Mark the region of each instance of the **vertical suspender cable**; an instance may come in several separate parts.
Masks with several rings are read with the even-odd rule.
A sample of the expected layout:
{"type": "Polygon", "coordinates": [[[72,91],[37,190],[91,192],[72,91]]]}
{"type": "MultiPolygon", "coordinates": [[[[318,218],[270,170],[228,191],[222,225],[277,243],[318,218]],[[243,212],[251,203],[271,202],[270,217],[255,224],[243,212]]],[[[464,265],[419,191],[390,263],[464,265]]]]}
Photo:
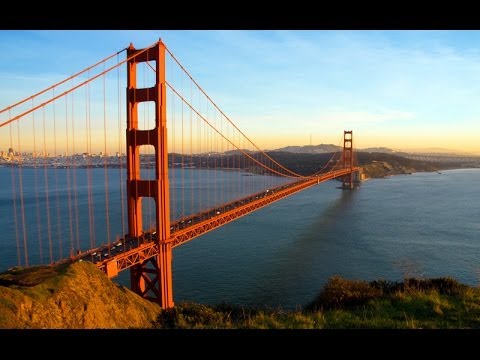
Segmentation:
{"type": "MultiPolygon", "coordinates": [[[[16,200],[17,202],[16,195],[16,188],[15,169],[14,165],[15,155],[13,150],[13,154],[10,155],[11,172],[12,186],[12,193],[14,212],[13,210],[14,216],[15,229],[16,239],[17,261],[17,265],[20,266],[21,264],[20,246],[18,228],[17,207],[16,200]]],[[[10,145],[9,154],[11,149],[13,149],[12,125],[12,124],[11,123],[9,127],[10,137],[10,145]]],[[[9,117],[11,117],[10,114],[10,109],[9,112],[9,117]]]]}
{"type": "Polygon", "coordinates": [[[43,133],[43,146],[44,166],[45,188],[46,211],[47,219],[48,238],[49,242],[49,251],[50,263],[53,263],[53,257],[52,238],[51,231],[50,208],[50,199],[49,186],[47,166],[47,159],[46,136],[45,112],[45,108],[42,107],[42,111],[43,133]]]}
{"type": "MultiPolygon", "coordinates": [[[[204,150],[203,152],[205,157],[205,162],[204,160],[206,172],[205,173],[204,178],[206,178],[205,184],[206,184],[205,196],[205,200],[203,201],[202,205],[205,211],[210,205],[209,201],[210,199],[210,184],[211,186],[209,179],[210,174],[209,169],[209,158],[208,135],[208,127],[206,127],[204,123],[203,125],[204,125],[202,138],[204,150]]],[[[205,108],[205,113],[207,113],[208,109],[206,105],[205,108]]]]}
{"type": "Polygon", "coordinates": [[[70,238],[70,247],[72,254],[70,255],[76,255],[73,253],[74,249],[74,245],[73,222],[72,206],[71,197],[71,178],[70,180],[71,171],[70,167],[71,167],[70,161],[71,155],[69,151],[69,139],[68,116],[68,98],[66,94],[65,99],[65,119],[66,141],[66,150],[65,154],[66,158],[67,188],[67,197],[69,218],[70,238]]]}
{"type": "MultiPolygon", "coordinates": [[[[56,107],[54,101],[52,105],[53,107],[53,134],[55,166],[54,165],[55,187],[56,202],[57,224],[57,228],[59,251],[59,260],[63,258],[62,243],[63,241],[61,229],[60,204],[59,197],[58,174],[59,169],[58,168],[57,159],[58,161],[57,154],[57,148],[56,125],[56,107]]],[[[52,89],[53,97],[55,97],[55,88],[52,89]]]]}
{"type": "MultiPolygon", "coordinates": [[[[198,177],[197,183],[199,186],[199,188],[197,192],[198,200],[198,212],[202,211],[201,197],[203,189],[203,185],[201,180],[202,178],[202,153],[203,149],[202,149],[201,122],[200,123],[198,113],[196,117],[197,131],[198,155],[199,159],[198,164],[199,162],[198,177]]],[[[198,98],[198,105],[200,109],[200,95],[198,98]]]]}
{"type": "Polygon", "coordinates": [[[91,194],[92,190],[91,178],[92,164],[91,158],[92,156],[89,137],[91,136],[90,127],[90,120],[89,116],[90,112],[89,91],[89,85],[85,86],[86,92],[86,96],[85,100],[86,110],[86,118],[85,116],[86,124],[86,152],[87,162],[86,166],[87,178],[87,189],[88,209],[89,227],[90,247],[91,249],[95,247],[94,235],[94,231],[92,202],[92,198],[91,194]]]}
{"type": "Polygon", "coordinates": [[[20,129],[19,122],[17,122],[17,138],[19,158],[18,165],[19,181],[20,203],[21,214],[22,222],[22,226],[23,242],[24,252],[25,266],[29,266],[28,255],[28,250],[27,235],[26,226],[25,211],[25,207],[23,189],[23,173],[22,169],[23,165],[23,157],[21,144],[20,139],[20,129]]]}
{"type": "MultiPolygon", "coordinates": [[[[117,94],[118,104],[118,155],[119,165],[120,199],[121,218],[122,236],[126,235],[125,218],[125,212],[124,191],[123,170],[122,165],[123,167],[122,142],[122,120],[121,95],[120,72],[120,67],[117,67],[117,80],[118,90],[117,94]]],[[[117,54],[117,63],[119,63],[119,54],[117,54]]],[[[124,241],[124,249],[126,245],[124,241]]]]}
{"type": "MultiPolygon", "coordinates": [[[[169,97],[171,97],[171,114],[170,121],[172,130],[170,134],[171,134],[171,148],[172,150],[170,155],[171,157],[171,170],[170,174],[171,180],[170,184],[171,200],[170,198],[171,204],[171,219],[173,224],[177,219],[176,209],[177,209],[176,185],[175,162],[175,150],[176,152],[175,143],[175,121],[176,123],[175,114],[175,95],[173,94],[169,97]]],[[[174,231],[176,230],[174,227],[174,231]]]]}
{"type": "MultiPolygon", "coordinates": [[[[220,138],[220,149],[218,150],[220,155],[220,167],[222,172],[222,176],[224,179],[221,183],[221,190],[220,188],[221,196],[221,201],[224,205],[225,202],[224,191],[224,183],[226,179],[223,175],[225,174],[223,170],[224,166],[223,162],[224,154],[223,144],[223,140],[224,139],[220,138]]],[[[220,120],[220,132],[223,133],[223,121],[222,116],[223,115],[219,114],[220,120]]]]}
{"type": "Polygon", "coordinates": [[[233,144],[235,140],[235,128],[231,126],[231,135],[229,134],[230,145],[232,170],[231,175],[232,173],[232,178],[231,185],[232,183],[231,190],[231,195],[233,199],[237,198],[236,193],[236,184],[238,180],[236,177],[236,159],[235,157],[236,153],[236,149],[234,145],[233,144]]]}
{"type": "MultiPolygon", "coordinates": [[[[215,197],[216,201],[215,202],[219,204],[223,204],[221,197],[221,186],[219,183],[217,186],[217,179],[221,178],[218,172],[220,171],[219,166],[220,168],[220,163],[219,158],[220,154],[219,153],[218,143],[219,137],[215,136],[214,140],[215,164],[215,185],[216,183],[215,197]]],[[[217,126],[217,113],[215,107],[213,110],[213,115],[215,126],[217,126]]],[[[222,209],[222,213],[223,213],[225,209],[222,209]]]]}
{"type": "MultiPolygon", "coordinates": [[[[181,106],[182,104],[181,111],[181,150],[182,156],[181,154],[182,170],[182,221],[184,221],[185,217],[185,175],[184,144],[184,105],[182,101],[181,106]]],[[[182,95],[183,97],[184,88],[183,77],[183,73],[182,71],[181,80],[181,87],[182,95]]]]}
{"type": "MultiPolygon", "coordinates": [[[[111,238],[110,233],[110,228],[109,207],[109,195],[108,176],[108,172],[107,163],[108,159],[107,154],[108,156],[107,149],[107,114],[106,107],[107,109],[106,98],[106,73],[103,76],[103,107],[104,129],[104,151],[103,155],[104,163],[104,174],[105,202],[106,224],[106,234],[108,242],[111,238]]],[[[104,64],[104,71],[105,69],[105,62],[104,64]]]]}
{"type": "MultiPolygon", "coordinates": [[[[42,236],[43,238],[42,230],[40,214],[39,193],[38,184],[39,182],[38,177],[37,164],[37,160],[38,154],[36,144],[35,115],[34,117],[35,111],[32,114],[32,122],[33,144],[33,150],[34,172],[34,188],[36,204],[37,233],[38,233],[39,258],[41,264],[43,264],[43,245],[42,236]]],[[[34,105],[34,99],[32,99],[32,108],[34,105]]]]}
{"type": "MultiPolygon", "coordinates": [[[[193,115],[192,111],[190,108],[189,129],[190,151],[190,167],[193,168],[193,141],[192,137],[193,133],[192,129],[193,115]]],[[[190,182],[191,186],[190,191],[191,198],[190,207],[190,212],[191,214],[195,213],[194,206],[194,180],[193,178],[194,170],[190,169],[190,182]]],[[[190,80],[190,100],[192,104],[193,102],[193,90],[192,83],[190,80]]]]}
{"type": "Polygon", "coordinates": [[[72,92],[72,152],[72,158],[73,176],[74,198],[75,227],[75,232],[76,246],[79,251],[81,248],[79,230],[79,214],[77,194],[78,193],[77,180],[77,168],[76,159],[77,153],[76,155],[75,140],[76,136],[75,131],[75,109],[74,104],[75,100],[72,92]]]}

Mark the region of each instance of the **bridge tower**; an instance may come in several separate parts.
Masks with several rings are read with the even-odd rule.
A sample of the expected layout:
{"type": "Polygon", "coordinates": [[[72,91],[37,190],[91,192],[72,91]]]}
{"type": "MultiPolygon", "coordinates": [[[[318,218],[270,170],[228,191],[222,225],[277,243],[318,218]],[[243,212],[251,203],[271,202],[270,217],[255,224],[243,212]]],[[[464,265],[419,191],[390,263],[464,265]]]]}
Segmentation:
{"type": "Polygon", "coordinates": [[[127,62],[127,128],[126,133],[127,155],[127,190],[129,235],[136,238],[141,237],[144,232],[142,226],[142,197],[151,197],[155,200],[156,220],[156,246],[158,246],[158,255],[131,267],[131,289],[143,297],[156,302],[163,308],[173,307],[172,282],[172,252],[171,245],[168,241],[170,234],[169,190],[167,140],[166,111],[165,47],[161,39],[156,45],[134,57],[132,57],[143,49],[135,49],[132,43],[127,50],[127,56],[132,58],[127,62]],[[144,145],[152,145],[155,151],[155,180],[145,180],[141,178],[140,169],[140,148],[144,145]],[[147,61],[155,62],[156,78],[155,86],[149,88],[137,88],[137,64],[147,61]],[[155,128],[144,130],[139,129],[138,114],[138,103],[152,101],[155,105],[155,128]]]}
{"type": "Polygon", "coordinates": [[[353,189],[353,172],[352,174],[353,166],[353,136],[352,131],[344,131],[344,142],[342,158],[343,162],[343,166],[345,169],[349,168],[351,172],[343,177],[343,182],[342,189],[353,189]]]}

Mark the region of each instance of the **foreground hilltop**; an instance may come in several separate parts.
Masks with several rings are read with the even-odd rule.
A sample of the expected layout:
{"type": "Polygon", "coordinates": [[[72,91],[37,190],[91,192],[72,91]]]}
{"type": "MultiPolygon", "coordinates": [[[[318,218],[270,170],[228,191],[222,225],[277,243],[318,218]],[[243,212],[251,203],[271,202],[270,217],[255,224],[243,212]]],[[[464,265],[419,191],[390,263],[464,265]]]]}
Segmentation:
{"type": "Polygon", "coordinates": [[[277,308],[250,308],[225,304],[214,306],[190,303],[180,303],[172,309],[162,311],[159,306],[141,298],[129,290],[112,282],[91,263],[79,262],[55,267],[41,267],[14,270],[0,275],[0,328],[147,328],[170,329],[234,329],[245,328],[278,329],[374,328],[480,328],[480,288],[464,285],[451,278],[421,279],[406,279],[400,282],[378,281],[369,282],[344,279],[340,277],[332,277],[312,302],[300,310],[288,310],[277,308]]]}
{"type": "Polygon", "coordinates": [[[0,328],[149,328],[161,310],[158,305],[143,299],[128,289],[118,285],[111,281],[91,263],[85,262],[77,262],[72,264],[66,264],[53,267],[44,266],[25,269],[14,269],[6,273],[0,274],[0,328]]]}

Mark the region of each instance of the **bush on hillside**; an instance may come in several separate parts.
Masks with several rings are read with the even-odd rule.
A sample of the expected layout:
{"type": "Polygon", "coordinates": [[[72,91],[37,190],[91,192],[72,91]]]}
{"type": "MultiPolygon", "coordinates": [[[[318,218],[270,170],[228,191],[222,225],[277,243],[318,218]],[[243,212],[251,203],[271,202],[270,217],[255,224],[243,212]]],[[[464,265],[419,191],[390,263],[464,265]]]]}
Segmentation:
{"type": "Polygon", "coordinates": [[[330,309],[341,308],[365,304],[369,300],[382,295],[381,289],[376,288],[367,282],[356,280],[348,280],[339,276],[335,276],[330,278],[316,299],[306,308],[314,310],[319,309],[330,309]]]}

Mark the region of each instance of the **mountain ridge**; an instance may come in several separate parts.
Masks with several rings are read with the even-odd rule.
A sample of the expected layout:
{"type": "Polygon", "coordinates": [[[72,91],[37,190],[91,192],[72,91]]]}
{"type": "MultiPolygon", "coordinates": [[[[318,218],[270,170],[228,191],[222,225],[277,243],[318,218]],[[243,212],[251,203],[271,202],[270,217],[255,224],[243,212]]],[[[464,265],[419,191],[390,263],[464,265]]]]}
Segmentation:
{"type": "MultiPolygon", "coordinates": [[[[396,149],[385,147],[369,147],[367,148],[357,148],[354,150],[361,152],[395,154],[423,154],[442,155],[465,156],[480,156],[480,154],[453,149],[437,148],[428,148],[396,149]]],[[[303,153],[312,154],[317,154],[335,152],[343,149],[341,146],[330,144],[319,144],[317,145],[303,145],[299,146],[291,145],[268,151],[279,152],[303,153]]]]}

